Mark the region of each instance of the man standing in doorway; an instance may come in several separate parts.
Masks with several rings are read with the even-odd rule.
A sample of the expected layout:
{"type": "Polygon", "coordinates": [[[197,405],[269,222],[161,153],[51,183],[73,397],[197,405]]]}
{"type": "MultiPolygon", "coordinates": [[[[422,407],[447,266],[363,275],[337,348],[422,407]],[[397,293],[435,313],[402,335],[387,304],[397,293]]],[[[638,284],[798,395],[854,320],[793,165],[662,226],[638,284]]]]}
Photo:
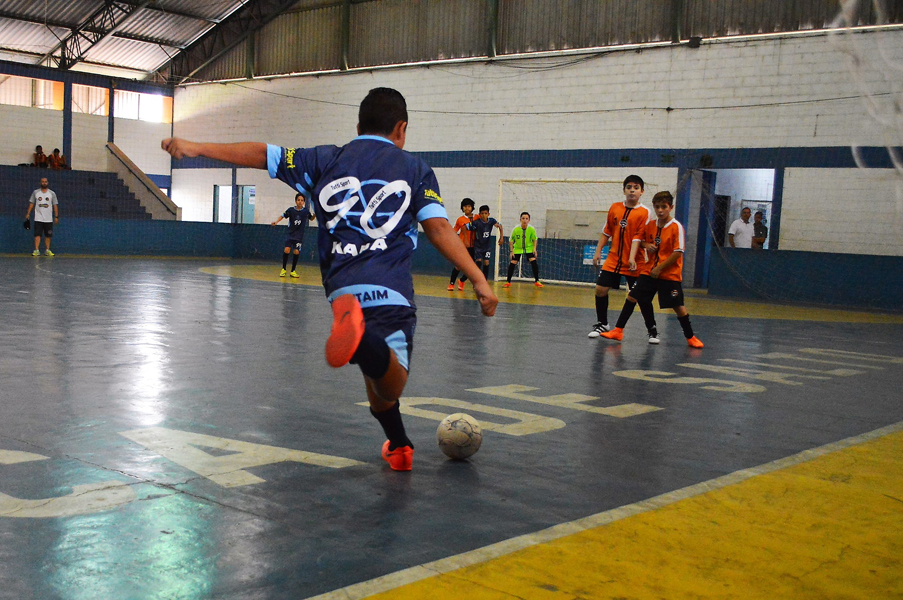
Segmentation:
{"type": "Polygon", "coordinates": [[[734,221],[731,225],[729,229],[728,235],[730,246],[734,248],[751,248],[753,239],[755,233],[753,223],[750,222],[751,212],[750,208],[746,207],[741,210],[741,218],[734,221]]]}
{"type": "Polygon", "coordinates": [[[40,189],[34,190],[30,198],[25,220],[29,219],[33,208],[34,210],[34,250],[32,254],[36,257],[40,255],[39,247],[42,233],[44,235],[45,251],[45,256],[54,256],[50,249],[53,232],[53,225],[59,222],[58,200],[55,192],[49,189],[49,180],[45,177],[40,180],[40,189]]]}
{"type": "Polygon", "coordinates": [[[763,223],[764,213],[761,211],[757,211],[754,215],[754,235],[752,245],[752,249],[763,249],[768,235],[768,227],[763,223]]]}

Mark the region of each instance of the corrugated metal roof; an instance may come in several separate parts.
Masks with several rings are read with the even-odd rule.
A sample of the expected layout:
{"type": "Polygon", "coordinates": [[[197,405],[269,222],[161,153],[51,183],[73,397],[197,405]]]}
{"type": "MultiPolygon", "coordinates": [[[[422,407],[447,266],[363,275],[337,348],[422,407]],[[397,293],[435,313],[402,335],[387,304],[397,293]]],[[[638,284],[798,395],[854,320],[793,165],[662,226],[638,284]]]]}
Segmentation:
{"type": "Polygon", "coordinates": [[[72,26],[76,26],[83,21],[92,13],[104,5],[104,0],[39,1],[41,0],[0,0],[0,13],[14,14],[26,18],[37,20],[41,22],[65,24],[72,26]]]}
{"type": "Polygon", "coordinates": [[[0,48],[15,50],[42,55],[48,52],[58,44],[58,38],[66,35],[68,31],[62,28],[50,27],[27,22],[13,20],[0,17],[0,48]]]}
{"type": "Polygon", "coordinates": [[[117,31],[121,33],[157,40],[165,41],[173,46],[183,47],[209,29],[215,25],[207,21],[190,18],[166,12],[143,10],[127,21],[117,31]]]}
{"type": "Polygon", "coordinates": [[[88,61],[105,64],[126,67],[143,71],[151,72],[169,60],[179,50],[176,48],[163,46],[114,37],[110,37],[100,42],[89,50],[86,57],[88,61]]]}

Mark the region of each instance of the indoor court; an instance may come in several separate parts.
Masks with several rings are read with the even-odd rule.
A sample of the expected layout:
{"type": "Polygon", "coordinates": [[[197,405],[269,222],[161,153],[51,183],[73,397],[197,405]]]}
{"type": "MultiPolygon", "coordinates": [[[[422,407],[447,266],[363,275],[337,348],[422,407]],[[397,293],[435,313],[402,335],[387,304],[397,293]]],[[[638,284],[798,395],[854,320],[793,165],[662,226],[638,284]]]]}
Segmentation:
{"type": "Polygon", "coordinates": [[[2,427],[3,488],[0,502],[4,598],[359,598],[495,598],[896,597],[902,594],[901,565],[903,411],[899,390],[903,382],[903,316],[721,301],[691,291],[688,305],[704,350],[688,349],[673,314],[658,313],[662,345],[648,345],[641,323],[629,323],[623,343],[585,337],[593,318],[590,287],[514,284],[510,291],[497,287],[501,303],[494,319],[482,317],[471,292],[445,292],[445,278],[417,276],[419,324],[403,411],[416,450],[413,473],[392,472],[379,456],[382,433],[365,408],[361,377],[355,368],[329,369],[322,354],[332,317],[313,266],[305,266],[298,281],[280,279],[272,262],[8,255],[1,258],[4,341],[2,427]],[[484,425],[483,448],[468,461],[449,461],[435,446],[435,427],[445,414],[464,411],[484,425]]]}

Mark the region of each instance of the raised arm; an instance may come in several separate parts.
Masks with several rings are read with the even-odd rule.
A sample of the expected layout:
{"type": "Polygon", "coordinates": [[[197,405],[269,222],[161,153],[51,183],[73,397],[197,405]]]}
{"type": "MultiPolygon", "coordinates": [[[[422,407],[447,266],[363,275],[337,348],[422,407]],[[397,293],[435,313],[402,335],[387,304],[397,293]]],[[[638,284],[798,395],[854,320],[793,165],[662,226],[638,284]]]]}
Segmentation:
{"type": "Polygon", "coordinates": [[[187,157],[194,157],[201,156],[251,168],[267,169],[267,144],[256,142],[222,143],[199,143],[177,138],[169,138],[162,141],[161,148],[177,160],[187,157]]]}
{"type": "Polygon", "coordinates": [[[481,270],[470,256],[465,247],[446,219],[437,217],[424,220],[421,224],[427,237],[442,255],[451,262],[470,279],[484,315],[489,316],[494,315],[498,300],[485,278],[481,270]]]}

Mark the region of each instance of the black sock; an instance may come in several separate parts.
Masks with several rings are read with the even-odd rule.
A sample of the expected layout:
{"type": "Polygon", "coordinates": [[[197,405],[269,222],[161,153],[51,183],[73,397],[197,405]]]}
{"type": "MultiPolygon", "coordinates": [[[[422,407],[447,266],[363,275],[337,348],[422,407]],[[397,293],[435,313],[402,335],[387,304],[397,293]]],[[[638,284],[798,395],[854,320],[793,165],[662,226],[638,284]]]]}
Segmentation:
{"type": "Polygon", "coordinates": [[[535,281],[539,281],[539,275],[538,260],[533,260],[535,261],[531,261],[531,266],[535,281]]]}
{"type": "Polygon", "coordinates": [[[460,277],[460,280],[462,283],[467,281],[467,279],[468,279],[466,275],[462,274],[460,277]]]}
{"type": "Polygon", "coordinates": [[[507,275],[507,282],[510,283],[514,273],[516,266],[514,263],[509,263],[507,275]]]}
{"type": "Polygon", "coordinates": [[[621,312],[618,318],[616,323],[616,327],[623,329],[626,325],[634,310],[637,304],[637,303],[627,299],[625,302],[621,312]]]}
{"type": "Polygon", "coordinates": [[[292,263],[292,271],[295,272],[299,257],[299,254],[293,254],[292,263]]]}
{"type": "Polygon", "coordinates": [[[689,315],[686,315],[682,317],[678,317],[678,320],[683,330],[686,339],[694,338],[694,333],[691,325],[689,315]]]}
{"type": "Polygon", "coordinates": [[[387,372],[389,368],[391,355],[391,351],[385,340],[377,335],[368,333],[366,330],[357,349],[349,362],[359,366],[364,375],[372,379],[377,380],[383,377],[387,372]]]}
{"type": "Polygon", "coordinates": [[[282,268],[284,269],[287,267],[288,255],[289,257],[288,253],[284,253],[283,256],[282,268]]]}
{"type": "Polygon", "coordinates": [[[608,308],[608,295],[601,296],[595,295],[595,302],[597,319],[600,323],[608,325],[608,318],[607,314],[608,308]]]}
{"type": "Polygon", "coordinates": [[[657,325],[655,319],[654,309],[651,302],[639,302],[639,306],[644,319],[647,330],[651,333],[657,334],[657,325]]]}
{"type": "Polygon", "coordinates": [[[393,407],[386,411],[380,412],[374,412],[371,406],[370,412],[377,420],[383,428],[386,436],[390,443],[389,450],[394,450],[401,446],[409,446],[413,449],[413,444],[407,436],[402,420],[399,406],[400,402],[396,402],[393,407]]]}
{"type": "Polygon", "coordinates": [[[488,282],[489,278],[489,265],[482,265],[482,272],[487,280],[488,282]]]}
{"type": "Polygon", "coordinates": [[[453,268],[451,273],[450,280],[450,285],[454,285],[457,279],[460,272],[457,268],[453,268]]]}

